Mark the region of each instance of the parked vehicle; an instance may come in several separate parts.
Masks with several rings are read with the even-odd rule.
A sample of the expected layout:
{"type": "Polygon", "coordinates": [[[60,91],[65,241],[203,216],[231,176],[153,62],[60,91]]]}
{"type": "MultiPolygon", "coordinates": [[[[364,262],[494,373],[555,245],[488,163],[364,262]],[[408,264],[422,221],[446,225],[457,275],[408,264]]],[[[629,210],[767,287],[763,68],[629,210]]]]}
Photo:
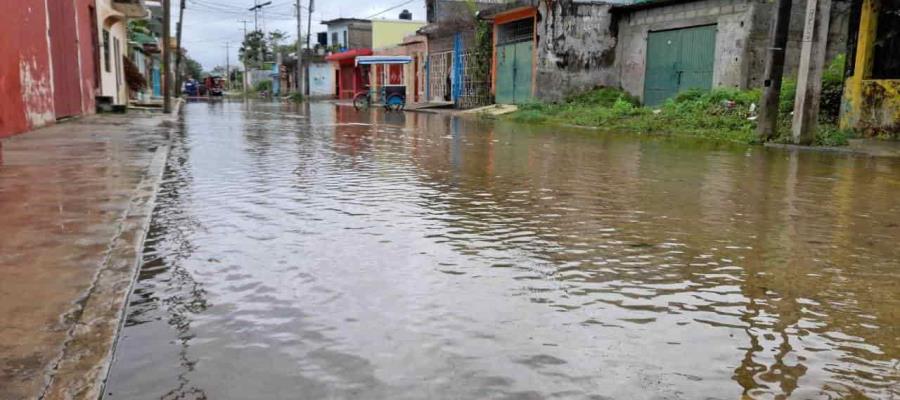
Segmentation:
{"type": "Polygon", "coordinates": [[[205,77],[204,84],[207,90],[208,96],[223,96],[224,92],[224,79],[220,76],[214,75],[205,77]]]}
{"type": "MultiPolygon", "coordinates": [[[[356,59],[357,66],[362,65],[381,65],[385,67],[382,70],[385,75],[382,80],[384,84],[377,92],[367,85],[365,90],[356,94],[353,100],[353,104],[356,109],[362,109],[370,107],[373,105],[382,106],[387,110],[391,110],[400,111],[404,109],[406,104],[406,88],[404,84],[391,83],[390,70],[387,66],[394,65],[403,65],[411,62],[412,58],[408,56],[358,56],[356,59]]],[[[402,82],[402,71],[399,78],[394,80],[394,82],[402,82]]]]}
{"type": "Polygon", "coordinates": [[[183,94],[190,97],[195,97],[200,95],[200,85],[195,79],[190,79],[184,82],[183,94]]]}

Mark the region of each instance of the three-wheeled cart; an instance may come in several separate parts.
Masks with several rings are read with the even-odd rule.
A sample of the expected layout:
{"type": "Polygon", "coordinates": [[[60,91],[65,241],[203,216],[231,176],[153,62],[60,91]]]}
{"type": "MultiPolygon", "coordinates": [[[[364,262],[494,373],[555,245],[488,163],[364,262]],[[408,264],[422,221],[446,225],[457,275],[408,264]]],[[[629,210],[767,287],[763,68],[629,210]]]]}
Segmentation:
{"type": "Polygon", "coordinates": [[[370,83],[365,90],[354,95],[353,104],[356,109],[365,109],[374,105],[383,107],[387,110],[393,110],[398,111],[403,110],[406,104],[406,86],[404,85],[403,66],[412,62],[412,58],[408,56],[357,56],[356,61],[357,66],[364,65],[375,69],[376,73],[375,80],[377,89],[371,87],[370,83]]]}

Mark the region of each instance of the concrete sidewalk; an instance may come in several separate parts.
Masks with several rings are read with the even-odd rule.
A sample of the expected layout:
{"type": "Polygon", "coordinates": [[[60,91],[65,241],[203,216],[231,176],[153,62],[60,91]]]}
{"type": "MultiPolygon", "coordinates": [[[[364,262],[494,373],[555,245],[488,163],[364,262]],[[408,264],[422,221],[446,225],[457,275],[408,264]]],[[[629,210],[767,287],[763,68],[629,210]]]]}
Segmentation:
{"type": "Polygon", "coordinates": [[[125,115],[96,115],[60,124],[2,140],[0,150],[0,323],[0,399],[95,399],[100,396],[129,292],[139,264],[139,257],[167,157],[169,130],[175,126],[174,117],[157,114],[130,113],[125,115]]]}

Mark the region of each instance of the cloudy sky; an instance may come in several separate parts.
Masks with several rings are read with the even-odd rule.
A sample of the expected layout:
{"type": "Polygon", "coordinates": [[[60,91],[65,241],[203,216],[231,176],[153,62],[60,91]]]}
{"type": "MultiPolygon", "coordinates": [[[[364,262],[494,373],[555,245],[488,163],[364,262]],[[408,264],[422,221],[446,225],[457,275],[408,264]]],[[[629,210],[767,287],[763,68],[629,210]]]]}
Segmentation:
{"type": "MultiPolygon", "coordinates": [[[[179,1],[186,1],[183,41],[183,45],[190,56],[198,61],[208,70],[218,65],[225,65],[226,57],[226,42],[230,42],[230,57],[231,65],[237,65],[237,51],[243,36],[244,23],[239,21],[246,20],[248,30],[253,30],[254,16],[248,9],[254,5],[254,0],[172,0],[173,22],[173,37],[179,1]]],[[[312,28],[313,38],[317,32],[326,30],[320,21],[341,17],[374,18],[395,19],[404,8],[412,11],[414,20],[425,20],[424,0],[313,0],[312,28]],[[389,11],[384,10],[399,6],[389,11]]],[[[291,42],[296,38],[296,20],[294,8],[295,0],[255,0],[261,3],[272,1],[271,5],[264,7],[259,14],[259,26],[267,32],[277,29],[289,33],[291,42]]],[[[307,10],[303,9],[304,35],[306,30],[307,10]]],[[[309,0],[301,0],[302,7],[307,7],[309,0]]]]}

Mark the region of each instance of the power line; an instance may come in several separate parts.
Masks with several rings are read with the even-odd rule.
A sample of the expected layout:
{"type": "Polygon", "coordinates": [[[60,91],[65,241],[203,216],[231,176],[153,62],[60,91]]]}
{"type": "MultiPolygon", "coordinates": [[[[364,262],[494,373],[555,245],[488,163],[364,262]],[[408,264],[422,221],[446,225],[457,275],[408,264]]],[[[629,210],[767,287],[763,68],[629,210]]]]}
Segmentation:
{"type": "Polygon", "coordinates": [[[403,6],[411,3],[418,0],[408,0],[406,1],[401,3],[367,17],[364,19],[371,19],[379,15],[383,14],[387,12],[403,6]]]}

